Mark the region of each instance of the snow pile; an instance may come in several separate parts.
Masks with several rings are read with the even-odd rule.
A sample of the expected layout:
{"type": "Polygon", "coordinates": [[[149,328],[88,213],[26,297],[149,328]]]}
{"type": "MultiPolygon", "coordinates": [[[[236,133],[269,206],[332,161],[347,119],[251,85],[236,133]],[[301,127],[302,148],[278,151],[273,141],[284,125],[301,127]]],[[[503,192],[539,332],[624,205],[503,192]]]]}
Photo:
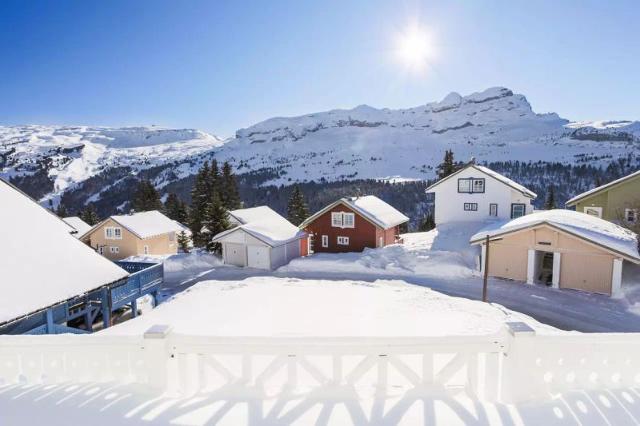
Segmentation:
{"type": "Polygon", "coordinates": [[[93,250],[70,234],[70,226],[49,211],[0,179],[0,221],[3,225],[0,255],[0,322],[8,321],[122,279],[129,274],[93,250]]]}
{"type": "Polygon", "coordinates": [[[362,252],[344,253],[337,254],[329,253],[318,253],[308,257],[294,259],[288,264],[278,269],[278,274],[314,272],[321,271],[327,273],[346,275],[355,274],[377,275],[383,277],[423,277],[445,279],[468,278],[474,274],[475,260],[478,249],[469,245],[469,236],[482,227],[484,223],[461,223],[459,224],[447,224],[429,232],[402,234],[404,244],[396,244],[374,249],[366,249],[362,252]]]}
{"type": "Polygon", "coordinates": [[[545,223],[552,225],[578,236],[640,261],[640,255],[637,248],[636,234],[615,224],[584,213],[567,210],[556,209],[536,212],[507,222],[501,221],[488,226],[472,236],[470,241],[480,241],[488,235],[494,236],[545,223]]]}
{"type": "Polygon", "coordinates": [[[105,330],[100,333],[115,335],[133,335],[142,333],[154,324],[170,324],[176,333],[222,336],[433,336],[493,334],[503,327],[505,321],[524,320],[534,327],[546,330],[550,329],[525,316],[485,303],[447,296],[423,287],[411,285],[401,281],[383,281],[367,282],[351,280],[337,281],[265,277],[254,277],[239,281],[228,282],[216,281],[204,281],[184,291],[146,315],[105,330]]]}
{"type": "Polygon", "coordinates": [[[243,225],[223,232],[214,237],[214,241],[219,239],[238,229],[242,229],[260,240],[272,246],[280,245],[293,240],[302,238],[307,234],[267,206],[260,206],[252,208],[233,210],[229,214],[243,225]]]}
{"type": "Polygon", "coordinates": [[[179,233],[184,229],[182,225],[166,216],[158,211],[148,211],[125,215],[110,216],[112,219],[142,239],[151,237],[171,232],[179,233]]]}

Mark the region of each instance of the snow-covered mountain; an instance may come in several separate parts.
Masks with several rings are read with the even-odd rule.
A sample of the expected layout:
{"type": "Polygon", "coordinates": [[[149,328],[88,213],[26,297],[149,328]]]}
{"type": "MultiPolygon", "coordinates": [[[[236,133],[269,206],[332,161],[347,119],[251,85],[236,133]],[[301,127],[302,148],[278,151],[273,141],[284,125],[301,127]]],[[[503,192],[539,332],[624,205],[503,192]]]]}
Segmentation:
{"type": "MultiPolygon", "coordinates": [[[[220,161],[229,160],[240,174],[251,172],[261,175],[261,184],[285,184],[309,181],[332,181],[367,178],[395,181],[435,178],[435,166],[440,162],[446,149],[453,149],[457,160],[465,161],[473,157],[481,161],[559,162],[566,164],[606,165],[620,158],[640,158],[640,121],[569,122],[554,113],[536,114],[525,97],[506,88],[498,87],[464,96],[452,92],[441,101],[407,109],[378,109],[364,105],[348,110],[334,110],[287,118],[272,118],[237,132],[235,137],[225,141],[199,130],[151,127],[21,126],[0,127],[0,177],[10,179],[43,202],[53,201],[54,206],[63,193],[77,192],[69,200],[75,205],[100,200],[105,192],[113,189],[129,191],[131,181],[119,186],[119,182],[141,173],[161,188],[191,176],[203,161],[214,156],[220,161]]],[[[117,201],[121,205],[126,196],[121,194],[117,201]]],[[[103,200],[105,206],[117,200],[103,200]]]]}
{"type": "Polygon", "coordinates": [[[434,177],[434,168],[442,159],[444,150],[452,148],[458,160],[466,161],[472,157],[488,162],[501,160],[579,162],[587,158],[616,158],[640,150],[640,122],[590,122],[571,123],[554,113],[542,114],[534,113],[526,98],[505,88],[497,87],[463,97],[453,92],[442,100],[414,108],[397,110],[379,109],[364,105],[348,110],[335,110],[289,118],[273,118],[237,132],[235,137],[219,149],[217,156],[256,169],[278,167],[282,174],[271,182],[281,184],[289,181],[326,179],[331,180],[351,178],[428,179],[434,177]]]}
{"type": "MultiPolygon", "coordinates": [[[[12,178],[45,174],[50,184],[41,199],[43,202],[51,198],[54,202],[60,194],[74,187],[89,178],[111,168],[127,166],[134,172],[152,167],[183,160],[211,150],[222,145],[222,139],[200,131],[191,129],[170,129],[155,127],[134,127],[118,128],[75,126],[47,126],[32,125],[22,126],[0,127],[0,177],[12,178]]],[[[185,175],[189,174],[191,170],[185,170],[185,175]]]]}

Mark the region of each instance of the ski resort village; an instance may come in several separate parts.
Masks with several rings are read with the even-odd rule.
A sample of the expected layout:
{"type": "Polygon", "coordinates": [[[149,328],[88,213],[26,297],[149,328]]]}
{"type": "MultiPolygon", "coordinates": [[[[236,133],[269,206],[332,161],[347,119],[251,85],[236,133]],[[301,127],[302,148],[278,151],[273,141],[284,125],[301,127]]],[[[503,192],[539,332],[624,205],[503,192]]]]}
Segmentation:
{"type": "Polygon", "coordinates": [[[146,0],[6,2],[0,8],[0,426],[232,425],[237,426],[331,425],[614,426],[640,425],[640,203],[639,4],[618,0],[611,3],[472,1],[237,2],[146,0]]]}

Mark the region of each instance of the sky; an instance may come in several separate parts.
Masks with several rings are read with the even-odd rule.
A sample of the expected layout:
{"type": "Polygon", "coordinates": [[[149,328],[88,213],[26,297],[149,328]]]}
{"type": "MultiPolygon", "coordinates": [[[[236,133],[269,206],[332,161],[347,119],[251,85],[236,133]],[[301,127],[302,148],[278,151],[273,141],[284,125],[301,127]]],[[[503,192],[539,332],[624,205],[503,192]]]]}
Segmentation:
{"type": "Polygon", "coordinates": [[[275,116],[290,116],[366,104],[381,108],[409,108],[441,99],[453,90],[463,95],[501,85],[525,95],[536,112],[556,112],[569,120],[640,119],[640,2],[636,1],[381,1],[377,0],[323,1],[251,1],[77,0],[44,1],[3,0],[0,4],[0,125],[43,124],[120,126],[147,125],[200,129],[222,136],[232,136],[236,130],[275,116]],[[419,67],[399,59],[398,52],[409,28],[417,29],[428,45],[419,67]]]}

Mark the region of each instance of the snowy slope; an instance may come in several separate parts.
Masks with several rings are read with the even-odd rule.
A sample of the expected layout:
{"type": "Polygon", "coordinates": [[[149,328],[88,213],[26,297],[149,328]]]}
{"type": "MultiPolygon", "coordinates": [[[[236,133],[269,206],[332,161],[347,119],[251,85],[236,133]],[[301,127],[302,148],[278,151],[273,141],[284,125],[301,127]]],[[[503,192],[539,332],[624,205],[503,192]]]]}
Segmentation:
{"type": "Polygon", "coordinates": [[[281,167],[285,173],[273,183],[324,178],[330,180],[349,178],[434,178],[434,168],[442,159],[445,149],[453,149],[457,159],[465,161],[475,156],[479,161],[493,161],[504,160],[577,162],[585,156],[608,156],[617,157],[640,151],[640,122],[592,122],[570,123],[554,113],[536,115],[523,95],[515,94],[509,89],[497,87],[463,97],[456,93],[449,94],[440,102],[434,102],[414,108],[397,110],[379,109],[364,105],[348,110],[336,110],[288,118],[273,118],[237,132],[235,138],[224,145],[218,152],[219,157],[247,165],[251,169],[281,167]]]}
{"type": "Polygon", "coordinates": [[[32,126],[21,126],[0,127],[0,177],[5,178],[33,174],[43,169],[53,181],[53,192],[43,199],[54,198],[62,192],[110,167],[128,166],[138,170],[185,159],[210,150],[222,144],[222,140],[216,137],[200,131],[191,129],[169,129],[157,127],[137,127],[117,128],[74,126],[32,126]]]}
{"type": "MultiPolygon", "coordinates": [[[[397,182],[405,180],[432,179],[446,149],[453,149],[458,160],[466,161],[475,156],[480,161],[551,161],[569,164],[584,163],[605,165],[618,158],[640,153],[640,122],[620,121],[570,122],[553,113],[535,114],[525,96],[497,86],[465,97],[453,92],[442,100],[407,109],[379,109],[364,105],[348,110],[334,110],[295,117],[272,118],[245,129],[238,130],[235,137],[225,141],[199,130],[150,127],[113,128],[78,126],[22,126],[0,127],[0,179],[39,174],[24,190],[35,192],[43,178],[49,186],[35,195],[44,202],[52,199],[55,205],[60,194],[76,187],[82,182],[110,168],[126,166],[134,173],[157,166],[165,168],[154,182],[160,186],[194,174],[198,166],[213,154],[221,161],[230,160],[239,173],[262,170],[272,172],[267,183],[286,184],[298,181],[376,178],[397,182]]],[[[100,189],[88,188],[92,197],[84,202],[99,200],[103,191],[123,177],[119,175],[100,183],[100,189]]]]}

